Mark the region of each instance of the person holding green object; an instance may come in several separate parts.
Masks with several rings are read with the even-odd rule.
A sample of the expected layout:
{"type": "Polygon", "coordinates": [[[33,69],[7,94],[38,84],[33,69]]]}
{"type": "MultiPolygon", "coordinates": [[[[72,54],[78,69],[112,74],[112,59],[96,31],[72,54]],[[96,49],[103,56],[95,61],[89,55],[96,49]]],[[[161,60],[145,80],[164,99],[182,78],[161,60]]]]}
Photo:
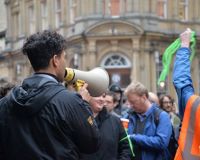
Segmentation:
{"type": "MultiPolygon", "coordinates": [[[[181,39],[179,38],[177,39],[167,48],[163,54],[162,60],[163,68],[163,69],[160,76],[158,81],[158,85],[161,85],[161,82],[164,82],[169,71],[170,65],[174,54],[181,46],[181,39]]],[[[191,46],[191,50],[192,52],[190,57],[190,61],[192,61],[195,54],[196,38],[195,40],[196,35],[194,31],[192,31],[191,34],[190,40],[191,46]]]]}
{"type": "Polygon", "coordinates": [[[187,28],[185,31],[180,34],[181,44],[181,48],[177,51],[175,60],[174,64],[173,77],[173,83],[177,93],[178,98],[179,114],[181,116],[182,120],[182,124],[178,142],[179,142],[179,145],[176,153],[175,160],[199,160],[200,158],[200,141],[199,137],[200,131],[200,124],[199,126],[200,118],[200,96],[195,94],[195,90],[192,79],[191,72],[191,67],[190,56],[191,58],[190,42],[191,34],[193,33],[191,29],[187,28]]]}
{"type": "Polygon", "coordinates": [[[135,155],[134,160],[170,160],[170,154],[168,148],[167,148],[169,143],[172,132],[172,128],[169,115],[164,111],[158,108],[157,103],[151,103],[149,99],[148,91],[144,85],[139,82],[135,81],[128,85],[128,86],[125,90],[125,95],[127,96],[130,106],[132,110],[128,115],[123,117],[129,119],[128,132],[129,137],[133,144],[134,151],[135,155]]]}

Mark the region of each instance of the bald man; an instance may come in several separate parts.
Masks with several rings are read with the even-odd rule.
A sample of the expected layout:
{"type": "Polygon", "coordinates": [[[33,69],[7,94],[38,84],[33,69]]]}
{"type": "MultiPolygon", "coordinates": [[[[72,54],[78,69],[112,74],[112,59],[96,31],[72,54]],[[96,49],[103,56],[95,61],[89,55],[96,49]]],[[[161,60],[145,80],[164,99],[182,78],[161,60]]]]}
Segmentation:
{"type": "Polygon", "coordinates": [[[152,92],[148,92],[149,96],[149,100],[153,103],[157,103],[155,104],[159,105],[159,100],[158,96],[154,93],[152,92]]]}

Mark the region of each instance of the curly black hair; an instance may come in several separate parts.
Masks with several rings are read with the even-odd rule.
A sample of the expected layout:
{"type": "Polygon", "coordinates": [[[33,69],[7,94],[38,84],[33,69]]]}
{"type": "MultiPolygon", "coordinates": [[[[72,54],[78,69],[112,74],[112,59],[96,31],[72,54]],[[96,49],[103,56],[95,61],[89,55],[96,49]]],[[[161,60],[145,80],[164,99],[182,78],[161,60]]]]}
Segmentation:
{"type": "Polygon", "coordinates": [[[46,30],[45,31],[36,33],[27,38],[26,41],[23,46],[22,51],[25,55],[27,55],[30,62],[32,66],[35,71],[42,69],[44,69],[48,67],[50,60],[54,55],[58,55],[62,53],[62,51],[66,49],[67,47],[67,43],[63,36],[54,31],[50,31],[46,30]]]}

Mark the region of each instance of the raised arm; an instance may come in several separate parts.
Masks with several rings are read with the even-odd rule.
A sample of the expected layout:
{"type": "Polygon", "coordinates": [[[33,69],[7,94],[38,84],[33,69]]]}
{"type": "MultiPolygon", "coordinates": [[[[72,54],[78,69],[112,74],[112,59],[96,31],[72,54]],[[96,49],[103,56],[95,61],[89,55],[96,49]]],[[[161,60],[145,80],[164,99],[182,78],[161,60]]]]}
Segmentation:
{"type": "Polygon", "coordinates": [[[183,117],[186,104],[190,96],[194,94],[194,91],[191,76],[190,70],[191,66],[190,61],[190,56],[191,52],[189,48],[190,44],[191,30],[189,29],[185,30],[180,36],[181,42],[181,48],[177,51],[174,65],[173,78],[173,83],[175,87],[178,97],[179,109],[179,113],[181,117],[183,117]]]}

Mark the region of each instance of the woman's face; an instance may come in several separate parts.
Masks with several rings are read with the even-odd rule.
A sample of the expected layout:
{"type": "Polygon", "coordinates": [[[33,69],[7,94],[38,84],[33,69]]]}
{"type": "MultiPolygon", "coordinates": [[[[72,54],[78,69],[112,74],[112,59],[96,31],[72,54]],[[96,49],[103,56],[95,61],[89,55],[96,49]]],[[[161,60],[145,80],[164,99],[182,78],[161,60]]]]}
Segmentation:
{"type": "Polygon", "coordinates": [[[173,103],[171,99],[169,99],[166,95],[163,99],[162,104],[162,108],[167,112],[171,112],[173,108],[173,103]]]}

